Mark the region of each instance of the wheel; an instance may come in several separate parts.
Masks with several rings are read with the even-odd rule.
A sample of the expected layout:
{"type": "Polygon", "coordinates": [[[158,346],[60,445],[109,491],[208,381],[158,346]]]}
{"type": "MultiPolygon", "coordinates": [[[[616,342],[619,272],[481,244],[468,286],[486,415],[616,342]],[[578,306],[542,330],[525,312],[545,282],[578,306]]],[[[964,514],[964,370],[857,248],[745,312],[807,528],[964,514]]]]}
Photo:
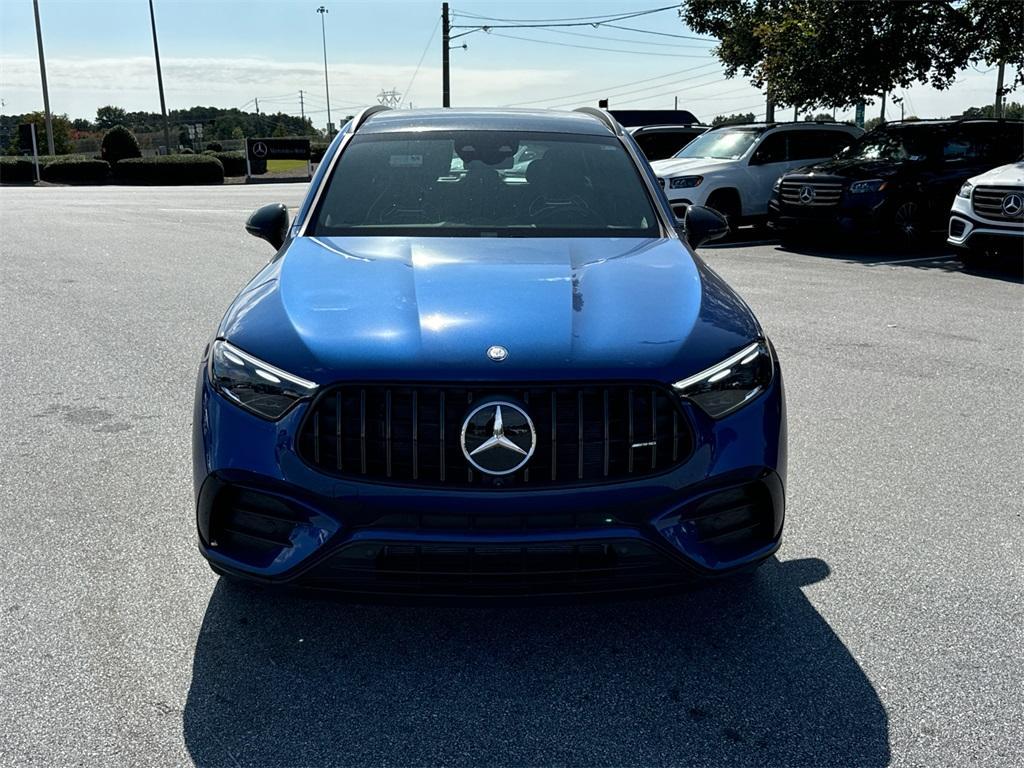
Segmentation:
{"type": "Polygon", "coordinates": [[[707,200],[706,207],[710,208],[723,216],[729,225],[730,231],[735,232],[741,215],[740,204],[738,197],[735,193],[724,191],[716,191],[711,194],[707,200]]]}
{"type": "Polygon", "coordinates": [[[914,248],[920,246],[923,240],[925,229],[922,206],[915,200],[905,200],[898,203],[892,212],[892,229],[899,243],[905,247],[914,248]]]}

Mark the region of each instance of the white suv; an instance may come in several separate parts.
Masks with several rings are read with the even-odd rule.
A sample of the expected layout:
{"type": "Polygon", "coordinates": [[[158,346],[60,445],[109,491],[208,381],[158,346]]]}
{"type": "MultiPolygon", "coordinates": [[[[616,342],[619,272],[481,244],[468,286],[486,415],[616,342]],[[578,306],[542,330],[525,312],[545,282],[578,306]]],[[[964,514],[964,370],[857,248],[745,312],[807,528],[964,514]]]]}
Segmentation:
{"type": "Polygon", "coordinates": [[[792,123],[762,123],[720,127],[702,134],[670,158],[651,163],[676,215],[681,218],[690,205],[705,205],[723,214],[733,226],[766,216],[773,185],[780,176],[799,167],[828,159],[852,143],[864,131],[851,125],[819,122],[796,122],[792,123]]]}
{"type": "Polygon", "coordinates": [[[1020,256],[1024,251],[1024,158],[1016,162],[996,168],[969,179],[964,183],[954,199],[950,216],[947,242],[959,248],[964,263],[977,263],[1002,253],[1020,256]]]}

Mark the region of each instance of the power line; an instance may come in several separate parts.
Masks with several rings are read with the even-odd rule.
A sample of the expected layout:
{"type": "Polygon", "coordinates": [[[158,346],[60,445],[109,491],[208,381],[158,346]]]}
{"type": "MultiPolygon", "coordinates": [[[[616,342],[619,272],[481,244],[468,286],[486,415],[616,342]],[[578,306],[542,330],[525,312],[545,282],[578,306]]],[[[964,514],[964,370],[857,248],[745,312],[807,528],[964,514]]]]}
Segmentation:
{"type": "MultiPolygon", "coordinates": [[[[512,103],[503,106],[517,106],[537,104],[545,102],[560,101],[599,94],[603,95],[616,96],[615,91],[642,83],[649,83],[655,80],[660,80],[679,75],[693,72],[713,66],[717,66],[717,61],[702,65],[673,72],[651,78],[646,78],[621,84],[558,96],[512,103]]],[[[667,86],[671,83],[659,83],[650,87],[654,88],[667,86]]],[[[683,82],[694,78],[685,78],[676,82],[683,82]]]]}
{"type": "Polygon", "coordinates": [[[578,26],[594,25],[596,20],[623,20],[674,9],[677,5],[671,5],[658,8],[635,12],[616,14],[603,14],[599,15],[550,19],[511,19],[490,17],[452,9],[454,15],[488,21],[492,21],[513,24],[535,24],[544,26],[565,23],[571,23],[578,26]]]}
{"type": "Polygon", "coordinates": [[[714,38],[687,35],[683,35],[642,29],[608,23],[601,25],[613,28],[628,31],[645,34],[706,42],[720,42],[714,38]]]}
{"type": "Polygon", "coordinates": [[[427,43],[422,52],[413,74],[403,94],[398,106],[400,107],[406,98],[411,92],[412,86],[420,70],[421,66],[430,47],[434,40],[442,19],[438,17],[427,43]]]}
{"type": "MultiPolygon", "coordinates": [[[[666,96],[692,92],[700,88],[712,86],[725,82],[717,76],[713,80],[681,87],[677,84],[689,82],[697,78],[687,78],[679,81],[663,83],[619,94],[609,93],[608,96],[616,100],[616,104],[628,104],[666,96]],[[672,85],[678,85],[673,89],[634,98],[630,98],[643,91],[647,91],[657,88],[663,88],[672,85]]],[[[570,104],[562,104],[554,106],[570,106],[570,104]]],[[[703,77],[710,73],[704,73],[703,77]]]]}
{"type": "Polygon", "coordinates": [[[646,51],[634,51],[619,49],[580,45],[547,40],[542,40],[486,30],[491,36],[563,47],[599,51],[606,53],[620,53],[634,55],[656,56],[676,58],[707,58],[707,54],[676,54],[646,51]]]}
{"type": "Polygon", "coordinates": [[[618,37],[610,37],[570,31],[561,29],[553,29],[538,27],[539,30],[558,34],[601,40],[611,42],[620,42],[662,47],[679,48],[680,44],[631,39],[618,37]]]}

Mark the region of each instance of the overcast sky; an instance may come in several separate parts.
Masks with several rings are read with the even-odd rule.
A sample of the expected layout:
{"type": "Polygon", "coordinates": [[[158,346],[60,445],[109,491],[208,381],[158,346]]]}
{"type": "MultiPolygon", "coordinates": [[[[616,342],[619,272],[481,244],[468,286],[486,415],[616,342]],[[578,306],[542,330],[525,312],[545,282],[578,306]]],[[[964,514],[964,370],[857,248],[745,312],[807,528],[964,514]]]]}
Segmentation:
{"type": "MultiPolygon", "coordinates": [[[[613,108],[672,108],[675,100],[707,122],[717,114],[752,112],[763,117],[764,96],[741,78],[726,80],[712,53],[713,41],[687,40],[586,26],[559,31],[530,29],[472,33],[456,41],[469,47],[452,51],[452,106],[580,106],[607,94],[613,108]]],[[[253,109],[253,99],[259,98],[261,111],[299,113],[299,90],[304,90],[306,111],[321,128],[326,121],[321,29],[316,0],[154,0],[168,109],[201,105],[253,109]]],[[[98,106],[112,104],[131,110],[159,111],[147,0],[39,0],[52,110],[72,116],[94,118],[98,106]]],[[[440,2],[325,0],[332,111],[336,117],[373,102],[383,88],[402,92],[405,106],[440,106],[440,2]]],[[[17,114],[43,108],[31,0],[0,0],[0,93],[4,114],[17,114]]],[[[463,14],[522,19],[552,19],[644,10],[670,4],[653,0],[501,2],[453,1],[453,25],[484,23],[463,14]]],[[[983,67],[964,71],[949,91],[916,86],[906,92],[906,113],[926,117],[946,116],[993,100],[996,73],[983,67]]],[[[656,32],[691,35],[672,9],[621,23],[656,32]]],[[[899,105],[890,105],[887,117],[899,117],[899,105]]],[[[878,104],[868,107],[868,117],[878,114],[878,104]]]]}

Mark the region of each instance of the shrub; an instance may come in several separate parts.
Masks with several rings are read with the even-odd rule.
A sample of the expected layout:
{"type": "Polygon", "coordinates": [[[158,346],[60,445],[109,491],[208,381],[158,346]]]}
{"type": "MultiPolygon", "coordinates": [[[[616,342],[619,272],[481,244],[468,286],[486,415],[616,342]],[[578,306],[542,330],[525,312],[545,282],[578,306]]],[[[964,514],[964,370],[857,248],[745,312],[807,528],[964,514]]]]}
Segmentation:
{"type": "Polygon", "coordinates": [[[0,183],[16,183],[33,182],[35,178],[34,164],[31,158],[19,157],[5,156],[0,158],[0,183]]]}
{"type": "Polygon", "coordinates": [[[136,138],[128,129],[121,125],[117,125],[112,128],[104,135],[101,146],[101,157],[112,165],[118,161],[127,158],[137,158],[142,155],[136,138]]]}
{"type": "Polygon", "coordinates": [[[311,143],[310,147],[311,155],[311,162],[318,163],[322,161],[329,144],[316,142],[317,143],[311,143]]]}
{"type": "Polygon", "coordinates": [[[72,155],[62,157],[58,157],[47,163],[41,170],[42,179],[49,182],[68,183],[90,183],[95,184],[102,183],[110,173],[110,165],[104,160],[72,155]]]}
{"type": "Polygon", "coordinates": [[[187,147],[180,149],[180,153],[189,155],[194,154],[194,150],[188,147],[187,147]]]}
{"type": "Polygon", "coordinates": [[[223,145],[219,142],[215,141],[211,141],[206,145],[208,151],[219,152],[223,152],[223,145]]]}
{"type": "Polygon", "coordinates": [[[205,155],[177,155],[125,159],[118,161],[113,167],[113,175],[118,182],[155,185],[201,184],[216,184],[223,183],[224,175],[224,167],[218,158],[205,155]]]}
{"type": "Polygon", "coordinates": [[[245,176],[247,170],[245,153],[241,152],[204,152],[220,161],[224,169],[224,177],[230,177],[245,176]]]}

